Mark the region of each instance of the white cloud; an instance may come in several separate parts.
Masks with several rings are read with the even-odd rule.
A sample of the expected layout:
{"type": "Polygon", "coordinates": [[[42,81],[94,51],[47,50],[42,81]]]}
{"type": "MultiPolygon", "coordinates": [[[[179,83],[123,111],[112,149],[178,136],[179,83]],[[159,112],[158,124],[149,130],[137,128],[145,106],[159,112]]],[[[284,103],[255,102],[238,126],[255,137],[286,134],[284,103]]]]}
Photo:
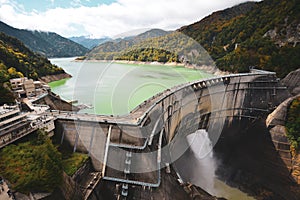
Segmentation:
{"type": "Polygon", "coordinates": [[[19,28],[34,29],[46,31],[52,31],[67,37],[77,35],[85,35],[89,34],[97,37],[108,36],[112,36],[135,29],[152,28],[175,29],[181,26],[190,24],[199,20],[214,11],[226,8],[247,0],[212,0],[208,1],[198,0],[139,0],[120,0],[109,5],[102,4],[96,7],[85,7],[80,5],[81,0],[72,0],[76,7],[70,8],[60,8],[50,9],[44,12],[26,12],[22,6],[18,6],[13,0],[0,0],[0,20],[13,26],[19,28]]]}

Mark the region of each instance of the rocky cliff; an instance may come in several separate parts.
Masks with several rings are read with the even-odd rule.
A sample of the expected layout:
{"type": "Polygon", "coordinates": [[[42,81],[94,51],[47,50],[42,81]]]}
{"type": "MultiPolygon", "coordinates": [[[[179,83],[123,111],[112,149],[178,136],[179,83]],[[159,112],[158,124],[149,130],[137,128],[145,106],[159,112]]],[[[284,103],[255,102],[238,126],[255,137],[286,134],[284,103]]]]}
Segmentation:
{"type": "Polygon", "coordinates": [[[300,94],[300,68],[298,68],[298,69],[289,73],[285,78],[281,80],[281,83],[286,86],[291,94],[294,95],[300,94]]]}
{"type": "Polygon", "coordinates": [[[288,123],[290,123],[288,116],[291,105],[294,100],[300,100],[300,69],[296,69],[298,70],[293,71],[286,76],[281,82],[281,83],[287,87],[292,96],[280,104],[268,117],[266,121],[266,124],[269,130],[270,136],[275,148],[286,167],[289,171],[291,176],[297,184],[300,184],[300,152],[298,147],[298,149],[293,146],[291,141],[288,135],[288,123]]]}
{"type": "Polygon", "coordinates": [[[286,127],[288,110],[293,100],[300,98],[300,94],[296,96],[294,96],[289,98],[278,106],[268,117],[266,121],[266,124],[269,129],[270,134],[271,138],[276,150],[292,176],[295,181],[299,184],[300,184],[300,156],[299,151],[295,150],[291,147],[291,143],[288,139],[287,134],[287,129],[286,127]]]}

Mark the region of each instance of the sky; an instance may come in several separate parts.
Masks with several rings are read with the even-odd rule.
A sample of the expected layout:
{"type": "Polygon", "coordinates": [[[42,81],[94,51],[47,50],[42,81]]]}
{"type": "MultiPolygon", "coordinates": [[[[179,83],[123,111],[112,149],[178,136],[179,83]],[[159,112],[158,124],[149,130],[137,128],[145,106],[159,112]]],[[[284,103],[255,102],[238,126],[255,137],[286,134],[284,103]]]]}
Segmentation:
{"type": "Polygon", "coordinates": [[[224,9],[247,1],[245,0],[68,0],[0,0],[0,20],[16,28],[34,30],[55,32],[65,37],[78,36],[88,36],[92,38],[113,37],[124,35],[129,35],[131,33],[153,28],[160,28],[166,30],[174,30],[182,26],[191,24],[199,20],[215,11],[224,9]]]}

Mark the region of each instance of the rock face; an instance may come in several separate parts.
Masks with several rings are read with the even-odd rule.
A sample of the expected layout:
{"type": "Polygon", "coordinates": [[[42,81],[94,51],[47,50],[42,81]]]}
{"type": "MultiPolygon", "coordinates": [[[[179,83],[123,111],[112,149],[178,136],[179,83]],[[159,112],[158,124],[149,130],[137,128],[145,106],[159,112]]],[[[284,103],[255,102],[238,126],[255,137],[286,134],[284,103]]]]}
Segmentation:
{"type": "Polygon", "coordinates": [[[287,131],[285,126],[287,121],[287,113],[290,106],[293,100],[300,97],[300,68],[296,70],[289,73],[285,78],[281,80],[281,83],[287,87],[290,93],[295,96],[289,98],[278,106],[277,109],[272,112],[268,117],[266,121],[266,124],[270,130],[271,137],[275,147],[284,162],[289,170],[294,180],[300,185],[300,153],[295,151],[291,154],[291,145],[287,138],[287,131]]]}
{"type": "Polygon", "coordinates": [[[271,114],[267,117],[266,122],[267,127],[273,127],[277,125],[281,125],[284,126],[286,121],[287,115],[287,110],[291,103],[296,97],[300,96],[300,95],[296,95],[298,96],[291,97],[286,100],[279,105],[271,114]]]}
{"type": "Polygon", "coordinates": [[[298,68],[298,69],[289,73],[285,78],[281,80],[281,83],[286,86],[287,86],[288,89],[292,95],[295,95],[300,94],[300,68],[298,68]]]}
{"type": "Polygon", "coordinates": [[[278,106],[268,117],[266,121],[266,124],[269,129],[270,135],[275,147],[281,158],[290,172],[295,181],[299,184],[300,184],[300,157],[299,153],[297,153],[293,156],[291,152],[291,145],[287,137],[287,131],[285,126],[287,118],[287,115],[288,109],[293,100],[300,97],[300,93],[299,95],[292,97],[289,98],[278,106]]]}
{"type": "Polygon", "coordinates": [[[291,94],[295,96],[289,98],[279,105],[268,117],[266,121],[266,124],[269,129],[270,134],[275,147],[281,158],[284,162],[286,166],[290,171],[292,178],[300,185],[300,155],[299,151],[291,149],[291,144],[288,140],[287,135],[287,131],[286,127],[288,110],[293,100],[300,97],[300,68],[288,74],[281,82],[282,84],[286,86],[291,94]]]}
{"type": "Polygon", "coordinates": [[[294,48],[300,41],[300,38],[298,32],[299,32],[300,24],[294,21],[293,23],[289,24],[288,21],[289,20],[287,16],[284,21],[285,21],[283,25],[282,23],[281,26],[277,27],[266,32],[263,37],[270,37],[279,47],[285,46],[288,44],[293,44],[294,48]]]}

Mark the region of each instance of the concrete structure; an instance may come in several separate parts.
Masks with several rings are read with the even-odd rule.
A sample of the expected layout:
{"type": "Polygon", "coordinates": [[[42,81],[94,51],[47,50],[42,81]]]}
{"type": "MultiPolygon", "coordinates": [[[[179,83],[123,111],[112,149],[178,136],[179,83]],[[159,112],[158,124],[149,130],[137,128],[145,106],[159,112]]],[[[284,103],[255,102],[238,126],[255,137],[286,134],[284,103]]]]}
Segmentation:
{"type": "Polygon", "coordinates": [[[103,179],[125,184],[120,196],[127,196],[126,184],[133,184],[148,187],[159,187],[161,179],[160,168],[167,166],[183,154],[188,147],[186,140],[186,136],[200,129],[206,129],[214,146],[225,130],[230,128],[231,124],[238,124],[236,130],[232,130],[226,137],[235,137],[253,120],[266,117],[276,106],[286,98],[288,94],[286,88],[281,86],[274,73],[262,71],[253,71],[253,73],[231,75],[196,81],[180,85],[158,94],[141,104],[127,115],[123,116],[108,116],[81,114],[69,112],[53,111],[48,114],[57,117],[56,126],[57,132],[61,134],[61,142],[67,142],[73,146],[74,150],[89,153],[96,170],[102,172],[103,179]]]}
{"type": "MultiPolygon", "coordinates": [[[[264,118],[289,96],[286,88],[280,85],[279,81],[274,73],[262,71],[253,71],[253,73],[237,74],[196,81],[180,85],[160,93],[145,101],[127,115],[121,116],[110,116],[83,114],[74,112],[66,112],[54,110],[46,112],[42,108],[40,113],[37,113],[40,109],[35,109],[31,114],[35,113],[41,117],[30,117],[24,122],[31,131],[43,127],[44,122],[55,119],[56,134],[61,137],[61,143],[68,143],[73,147],[73,151],[87,152],[90,156],[94,167],[100,173],[101,181],[112,181],[109,183],[116,183],[116,195],[120,198],[130,198],[132,188],[138,185],[142,188],[156,188],[161,186],[162,174],[161,168],[168,167],[187,150],[188,146],[186,136],[195,132],[200,129],[206,129],[214,146],[223,138],[237,138],[247,126],[257,119],[264,118]]],[[[47,125],[51,129],[55,127],[47,125]]],[[[86,199],[90,198],[88,193],[86,199]]]]}
{"type": "Polygon", "coordinates": [[[52,132],[55,128],[54,123],[54,117],[45,115],[45,109],[48,109],[44,106],[40,106],[36,105],[32,107],[34,111],[30,112],[21,112],[18,106],[9,106],[3,105],[5,106],[0,107],[0,148],[1,148],[39,129],[44,129],[48,133],[52,132]]]}
{"type": "Polygon", "coordinates": [[[10,79],[11,86],[13,90],[19,90],[23,89],[22,85],[24,81],[24,80],[28,79],[24,77],[22,78],[18,78],[10,79]]]}
{"type": "Polygon", "coordinates": [[[20,96],[18,97],[24,97],[26,94],[26,97],[34,96],[35,94],[35,88],[34,81],[31,79],[26,78],[28,77],[24,77],[20,78],[10,79],[11,86],[14,91],[20,96]]]}
{"type": "Polygon", "coordinates": [[[31,79],[27,80],[26,79],[23,83],[23,87],[26,93],[27,98],[28,97],[33,96],[35,96],[35,88],[34,81],[31,79]]]}
{"type": "Polygon", "coordinates": [[[15,137],[17,133],[15,130],[21,130],[25,129],[28,125],[28,123],[26,123],[26,114],[21,113],[21,112],[18,106],[2,106],[4,107],[0,107],[0,143],[2,144],[6,144],[11,141],[15,137]]]}
{"type": "Polygon", "coordinates": [[[13,90],[18,96],[19,98],[30,97],[41,95],[45,93],[50,90],[50,87],[47,85],[41,83],[43,82],[38,81],[34,81],[31,79],[26,78],[28,77],[24,77],[20,78],[10,79],[11,86],[13,90]]]}

